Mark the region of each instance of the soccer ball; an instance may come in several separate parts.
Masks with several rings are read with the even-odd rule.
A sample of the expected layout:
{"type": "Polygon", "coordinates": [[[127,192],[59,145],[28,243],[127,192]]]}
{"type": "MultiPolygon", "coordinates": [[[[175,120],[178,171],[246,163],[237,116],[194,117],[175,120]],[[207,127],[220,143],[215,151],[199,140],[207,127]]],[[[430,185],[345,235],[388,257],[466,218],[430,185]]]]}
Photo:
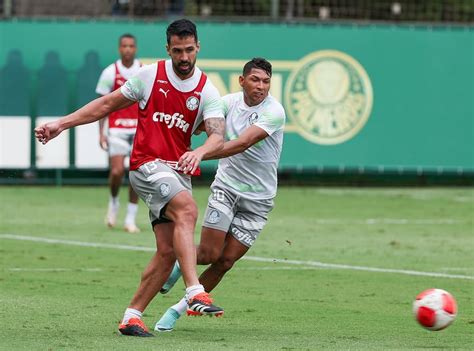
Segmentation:
{"type": "Polygon", "coordinates": [[[413,304],[413,311],[416,319],[421,326],[429,330],[436,331],[441,330],[449,326],[454,320],[457,314],[457,303],[453,296],[447,291],[440,289],[428,289],[419,294],[413,304]]]}

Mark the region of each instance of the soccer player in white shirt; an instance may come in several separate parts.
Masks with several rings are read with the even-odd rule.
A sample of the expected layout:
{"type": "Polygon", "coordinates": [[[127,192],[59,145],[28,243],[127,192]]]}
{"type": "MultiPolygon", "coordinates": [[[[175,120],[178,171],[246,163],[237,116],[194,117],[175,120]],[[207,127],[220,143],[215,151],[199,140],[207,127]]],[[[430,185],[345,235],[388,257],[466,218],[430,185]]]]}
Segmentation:
{"type": "MultiPolygon", "coordinates": [[[[197,264],[211,264],[202,274],[199,279],[206,292],[213,291],[225,274],[250,248],[265,225],[269,213],[272,209],[277,187],[277,169],[281,153],[285,121],[285,112],[281,104],[269,94],[272,71],[271,63],[262,58],[255,58],[245,64],[239,82],[244,91],[223,97],[226,120],[226,142],[223,149],[210,158],[220,158],[217,174],[212,185],[201,233],[201,240],[197,250],[197,264]]],[[[189,315],[199,315],[199,312],[189,310],[185,298],[170,308],[155,325],[155,331],[172,331],[179,317],[187,310],[189,315]]],[[[172,274],[160,292],[167,293],[180,276],[179,264],[175,264],[172,274]]]]}
{"type": "MultiPolygon", "coordinates": [[[[99,120],[99,141],[101,148],[108,151],[110,168],[109,178],[110,196],[106,218],[106,224],[110,227],[115,227],[119,208],[119,191],[125,171],[124,161],[127,156],[130,156],[137,125],[138,111],[138,106],[135,104],[123,109],[113,112],[106,118],[99,120]],[[105,132],[104,127],[106,119],[108,123],[107,135],[105,132]]],[[[119,49],[120,59],[106,67],[103,71],[99,79],[96,89],[97,94],[104,96],[119,88],[124,85],[126,81],[137,74],[142,64],[135,57],[137,49],[136,42],[136,38],[130,34],[122,34],[119,39],[119,49]]],[[[129,185],[129,201],[124,226],[125,231],[132,233],[136,233],[140,232],[135,220],[138,207],[138,196],[129,185]]]]}

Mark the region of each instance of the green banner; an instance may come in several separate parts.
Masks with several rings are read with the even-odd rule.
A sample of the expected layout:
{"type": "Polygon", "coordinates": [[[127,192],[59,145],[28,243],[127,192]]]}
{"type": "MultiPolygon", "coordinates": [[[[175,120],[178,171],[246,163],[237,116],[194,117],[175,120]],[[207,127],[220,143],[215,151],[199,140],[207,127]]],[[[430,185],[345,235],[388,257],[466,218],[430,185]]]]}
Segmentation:
{"type": "MultiPolygon", "coordinates": [[[[284,104],[287,114],[287,123],[281,169],[336,169],[342,172],[362,172],[369,170],[461,172],[474,171],[474,27],[438,27],[375,25],[335,25],[231,24],[198,23],[199,39],[201,43],[198,64],[210,77],[223,94],[239,90],[237,79],[245,62],[255,56],[265,57],[273,63],[274,69],[271,93],[284,104]]],[[[43,98],[35,83],[40,77],[39,73],[53,61],[67,72],[67,86],[71,88],[69,97],[50,86],[48,105],[54,102],[56,95],[68,100],[69,111],[84,101],[80,96],[94,96],[92,89],[96,78],[87,67],[89,59],[102,68],[117,59],[117,38],[128,31],[138,38],[138,57],[148,63],[166,56],[166,23],[128,22],[74,22],[18,21],[0,23],[0,92],[5,90],[5,70],[13,54],[19,56],[30,75],[28,82],[31,92],[30,116],[36,116],[38,108],[37,103],[43,98]],[[90,83],[76,84],[88,71],[90,83]]],[[[0,101],[0,115],[5,114],[0,101]]]]}

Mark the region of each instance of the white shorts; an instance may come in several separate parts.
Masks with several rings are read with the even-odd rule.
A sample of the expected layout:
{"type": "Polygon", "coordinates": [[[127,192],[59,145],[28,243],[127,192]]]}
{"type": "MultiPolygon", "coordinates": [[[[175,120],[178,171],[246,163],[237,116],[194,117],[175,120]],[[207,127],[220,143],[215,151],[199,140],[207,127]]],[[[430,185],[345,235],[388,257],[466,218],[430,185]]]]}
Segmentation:
{"type": "Polygon", "coordinates": [[[138,170],[128,172],[129,176],[130,182],[134,190],[145,203],[149,209],[149,217],[153,228],[157,224],[171,222],[165,215],[166,206],[172,198],[182,191],[187,191],[191,193],[192,189],[191,182],[191,176],[179,173],[174,170],[168,165],[159,161],[151,161],[140,166],[138,170]]]}
{"type": "Polygon", "coordinates": [[[273,209],[273,199],[253,200],[243,198],[233,193],[230,189],[213,185],[211,188],[211,195],[209,196],[208,203],[202,226],[219,230],[231,235],[240,242],[244,246],[251,247],[266,224],[269,212],[273,209]]]}
{"type": "Polygon", "coordinates": [[[132,150],[135,133],[136,129],[126,129],[112,128],[114,129],[109,129],[108,134],[108,149],[109,157],[116,156],[130,156],[132,150]]]}

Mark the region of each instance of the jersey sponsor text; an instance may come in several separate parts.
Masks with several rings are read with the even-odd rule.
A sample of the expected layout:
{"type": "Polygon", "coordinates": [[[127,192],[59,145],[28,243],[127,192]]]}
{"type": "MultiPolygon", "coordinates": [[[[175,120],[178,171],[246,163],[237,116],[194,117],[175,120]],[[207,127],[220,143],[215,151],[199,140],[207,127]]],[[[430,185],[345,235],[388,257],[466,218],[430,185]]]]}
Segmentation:
{"type": "Polygon", "coordinates": [[[152,118],[154,122],[159,122],[167,124],[167,127],[170,129],[174,126],[179,129],[180,129],[185,133],[186,133],[190,125],[183,119],[184,117],[183,115],[177,112],[173,114],[172,115],[161,112],[155,112],[152,118]]]}

